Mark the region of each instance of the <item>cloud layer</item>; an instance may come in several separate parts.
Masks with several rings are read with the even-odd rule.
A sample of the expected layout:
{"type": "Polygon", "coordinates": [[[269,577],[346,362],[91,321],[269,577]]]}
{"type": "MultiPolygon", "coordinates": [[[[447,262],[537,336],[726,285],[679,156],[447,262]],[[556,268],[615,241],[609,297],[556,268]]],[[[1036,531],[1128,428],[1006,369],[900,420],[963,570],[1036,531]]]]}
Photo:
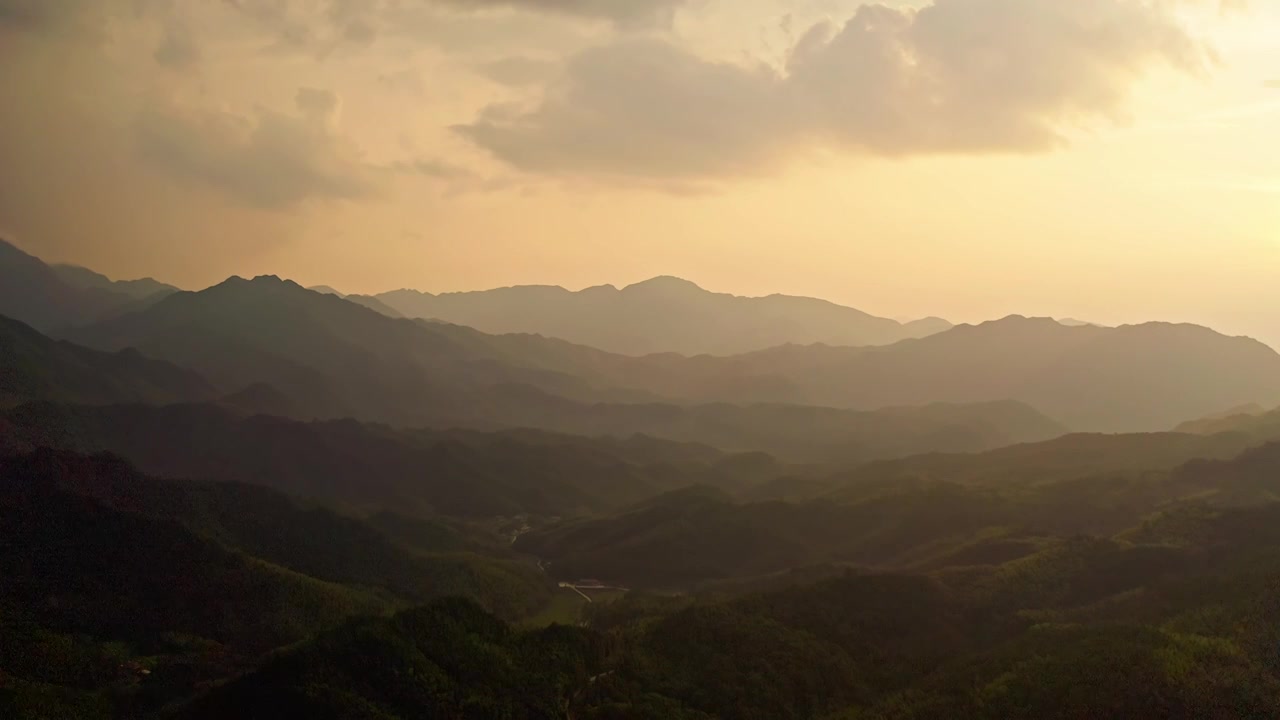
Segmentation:
{"type": "Polygon", "coordinates": [[[481,9],[501,7],[603,18],[627,22],[644,21],[667,17],[678,7],[685,4],[685,0],[438,0],[443,4],[470,9],[481,9]]]}
{"type": "Polygon", "coordinates": [[[1206,53],[1178,22],[1169,4],[1129,0],[939,0],[917,11],[865,4],[844,24],[821,23],[808,30],[791,50],[785,68],[751,67],[709,61],[667,41],[624,38],[570,59],[563,74],[533,108],[489,107],[478,120],[456,130],[513,166],[538,172],[652,177],[712,177],[766,169],[800,147],[836,147],[888,155],[970,152],[1035,152],[1057,147],[1070,127],[1120,116],[1133,81],[1157,64],[1192,70],[1206,63],[1206,53]]]}
{"type": "Polygon", "coordinates": [[[338,97],[324,90],[302,88],[296,98],[297,116],[260,109],[251,118],[218,111],[157,105],[141,112],[135,127],[139,151],[148,161],[177,178],[206,185],[254,206],[267,209],[287,208],[308,199],[352,199],[374,194],[378,183],[377,170],[365,163],[357,149],[334,132],[339,104],[338,97]]]}

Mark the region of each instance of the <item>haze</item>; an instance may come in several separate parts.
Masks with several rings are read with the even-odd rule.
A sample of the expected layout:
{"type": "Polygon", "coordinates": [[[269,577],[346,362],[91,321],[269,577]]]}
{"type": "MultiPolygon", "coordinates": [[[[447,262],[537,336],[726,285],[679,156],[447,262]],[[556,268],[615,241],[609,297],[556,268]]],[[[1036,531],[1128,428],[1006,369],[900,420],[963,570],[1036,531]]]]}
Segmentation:
{"type": "Polygon", "coordinates": [[[670,0],[638,2],[510,0],[343,1],[0,0],[0,232],[44,260],[81,263],[117,278],[150,276],[194,290],[233,275],[269,273],[364,294],[406,287],[436,292],[523,284],[624,285],[658,275],[682,276],[713,290],[752,296],[777,292],[822,297],[886,317],[985,320],[1016,312],[1113,324],[1159,319],[1194,322],[1280,344],[1275,277],[1280,276],[1280,88],[1280,7],[1270,3],[1013,0],[870,4],[824,0],[725,2],[670,0]]]}
{"type": "Polygon", "coordinates": [[[1272,0],[81,0],[0,0],[0,719],[16,720],[220,720],[465,718],[469,720],[1259,720],[1280,717],[1280,3],[1272,0]]]}

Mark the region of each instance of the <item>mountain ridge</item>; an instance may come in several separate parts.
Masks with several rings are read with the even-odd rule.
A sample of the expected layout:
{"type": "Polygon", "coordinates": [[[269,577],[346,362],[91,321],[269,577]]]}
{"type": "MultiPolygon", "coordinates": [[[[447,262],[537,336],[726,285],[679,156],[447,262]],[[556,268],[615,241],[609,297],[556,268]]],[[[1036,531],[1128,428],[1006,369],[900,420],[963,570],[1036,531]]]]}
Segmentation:
{"type": "MultiPolygon", "coordinates": [[[[671,440],[704,442],[728,449],[764,449],[802,460],[839,451],[842,444],[860,460],[932,449],[984,449],[1011,441],[1043,439],[1064,429],[1030,408],[976,404],[959,412],[941,406],[908,414],[781,406],[768,393],[735,406],[722,401],[736,391],[726,385],[716,399],[682,395],[719,371],[714,361],[706,367],[682,358],[645,360],[530,336],[492,336],[458,326],[390,318],[338,297],[318,294],[271,275],[253,279],[235,278],[198,293],[177,293],[142,311],[83,328],[74,335],[79,342],[107,350],[136,347],[143,353],[195,369],[230,394],[261,383],[278,389],[293,401],[292,415],[300,419],[347,417],[404,426],[501,428],[532,427],[567,433],[631,435],[641,431],[671,440]],[[781,418],[797,423],[789,432],[781,418]]],[[[767,389],[771,379],[743,381],[767,389]]]]}
{"type": "Polygon", "coordinates": [[[730,355],[791,342],[809,343],[822,341],[840,345],[879,345],[944,329],[951,324],[934,317],[903,324],[823,299],[778,294],[756,297],[711,292],[690,281],[672,276],[660,276],[619,288],[612,285],[599,285],[576,291],[553,285],[522,285],[479,291],[434,294],[405,288],[375,296],[405,316],[446,321],[497,334],[518,333],[541,334],[627,355],[665,353],[730,355]],[[616,332],[622,325],[633,331],[625,335],[616,332]]]}

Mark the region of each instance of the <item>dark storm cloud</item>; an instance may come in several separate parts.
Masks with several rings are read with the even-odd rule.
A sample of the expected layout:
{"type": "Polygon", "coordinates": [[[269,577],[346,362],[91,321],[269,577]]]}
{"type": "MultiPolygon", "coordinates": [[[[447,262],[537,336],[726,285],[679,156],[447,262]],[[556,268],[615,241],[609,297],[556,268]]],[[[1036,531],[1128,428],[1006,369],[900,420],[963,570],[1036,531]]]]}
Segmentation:
{"type": "Polygon", "coordinates": [[[786,67],[779,69],[710,62],[666,41],[625,39],[574,57],[534,108],[491,107],[459,132],[510,164],[529,171],[651,177],[708,177],[761,171],[801,146],[841,147],[878,154],[1045,151],[1063,143],[1063,128],[1094,120],[1115,118],[1122,112],[1131,84],[1152,65],[1165,64],[1189,70],[1202,66],[1206,53],[1178,23],[1169,5],[1135,0],[940,0],[916,12],[868,4],[842,25],[824,23],[810,29],[792,48],[786,67]]]}

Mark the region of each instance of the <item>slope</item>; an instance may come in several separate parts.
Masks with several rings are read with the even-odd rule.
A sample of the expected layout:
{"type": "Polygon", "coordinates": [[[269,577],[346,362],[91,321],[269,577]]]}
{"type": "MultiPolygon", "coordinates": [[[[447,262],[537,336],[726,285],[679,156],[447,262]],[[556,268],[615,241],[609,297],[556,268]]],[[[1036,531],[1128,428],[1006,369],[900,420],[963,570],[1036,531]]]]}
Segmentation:
{"type": "Polygon", "coordinates": [[[56,271],[36,258],[0,238],[0,315],[16,319],[45,332],[60,331],[71,326],[91,321],[136,302],[130,295],[98,287],[77,287],[64,281],[56,271]]]}
{"type": "Polygon", "coordinates": [[[437,412],[465,414],[467,393],[490,388],[501,382],[525,383],[568,394],[586,391],[585,384],[570,376],[508,365],[491,356],[479,356],[447,335],[405,320],[396,320],[337,297],[313,292],[273,277],[261,277],[251,281],[235,278],[200,293],[177,293],[144,310],[81,329],[73,338],[95,348],[118,349],[129,347],[194,368],[229,392],[262,382],[283,391],[299,404],[298,410],[319,417],[350,416],[411,424],[437,412]]]}
{"type": "Polygon", "coordinates": [[[109,689],[118,716],[141,717],[141,708],[192,694],[195,684],[215,680],[249,667],[258,655],[336,625],[349,616],[376,614],[441,597],[467,597],[512,622],[531,615],[550,600],[550,586],[536,569],[512,561],[463,553],[424,553],[401,547],[370,525],[296,502],[269,490],[238,484],[169,482],[142,476],[118,459],[43,450],[25,455],[0,457],[0,571],[7,581],[0,588],[0,627],[7,639],[0,651],[0,671],[8,674],[0,696],[0,709],[12,692],[39,698],[42,686],[67,684],[82,689],[109,689]]]}
{"type": "MultiPolygon", "coordinates": [[[[1186,446],[1152,452],[1144,438],[1138,438],[1132,458],[1121,463],[1114,451],[1107,468],[1086,463],[1045,474],[1035,461],[1012,473],[1017,464],[993,465],[988,476],[963,459],[952,474],[940,470],[934,476],[881,476],[881,481],[852,485],[826,498],[812,501],[737,502],[721,493],[678,491],[605,516],[567,521],[523,535],[515,547],[545,560],[550,573],[562,578],[594,577],[631,587],[690,588],[711,580],[758,576],[810,565],[840,563],[900,570],[1001,562],[1032,553],[1047,538],[1068,538],[1078,535],[1110,535],[1140,524],[1145,516],[1189,502],[1212,507],[1260,507],[1280,501],[1280,442],[1251,448],[1227,460],[1195,459],[1175,465],[1186,446]]],[[[1221,445],[1207,442],[1195,447],[1222,456],[1239,439],[1220,437],[1221,445]]],[[[990,456],[998,462],[1019,457],[1000,451],[990,456]]],[[[1053,449],[1064,452],[1071,443],[1053,449]]]]}
{"type": "Polygon", "coordinates": [[[18,321],[0,316],[0,406],[30,400],[51,400],[84,403],[143,402],[171,402],[210,399],[216,391],[197,374],[162,361],[149,359],[135,351],[101,352],[48,338],[18,321]]]}
{"type": "Polygon", "coordinates": [[[263,416],[249,417],[208,405],[85,407],[36,404],[19,407],[4,416],[10,427],[8,443],[30,447],[50,446],[86,452],[112,451],[156,475],[247,482],[306,497],[320,498],[350,507],[428,516],[436,513],[475,517],[534,515],[560,516],[611,509],[683,485],[702,483],[738,488],[773,479],[789,470],[766,456],[729,457],[710,448],[639,438],[624,441],[517,432],[491,434],[459,431],[405,431],[347,421],[307,423],[263,416]]]}
{"type": "Polygon", "coordinates": [[[85,290],[94,289],[110,291],[128,296],[139,301],[159,298],[180,291],[177,287],[163,283],[151,278],[123,281],[113,280],[102,274],[80,266],[65,264],[56,264],[51,266],[54,273],[68,285],[85,290]]]}
{"type": "Polygon", "coordinates": [[[1093,477],[1168,472],[1194,459],[1231,459],[1258,443],[1280,437],[1278,430],[1270,435],[1228,433],[1206,436],[1183,433],[1123,434],[1114,435],[1090,434],[1069,435],[1040,443],[1021,444],[974,454],[934,454],[874,462],[827,477],[833,499],[858,498],[893,485],[919,481],[941,481],[973,486],[1004,488],[1038,486],[1093,477]]]}

